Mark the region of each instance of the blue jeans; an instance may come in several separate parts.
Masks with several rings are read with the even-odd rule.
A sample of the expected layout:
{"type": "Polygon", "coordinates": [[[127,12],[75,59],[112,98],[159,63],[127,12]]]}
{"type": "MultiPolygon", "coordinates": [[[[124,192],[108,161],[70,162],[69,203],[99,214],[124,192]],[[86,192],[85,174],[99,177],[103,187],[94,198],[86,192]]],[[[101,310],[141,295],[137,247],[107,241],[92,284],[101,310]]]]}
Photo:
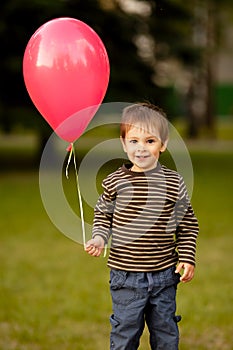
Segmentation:
{"type": "Polygon", "coordinates": [[[177,323],[181,317],[175,315],[176,309],[176,289],[179,282],[180,275],[174,273],[176,267],[172,267],[162,271],[149,273],[139,272],[129,272],[121,270],[111,270],[110,275],[110,288],[112,300],[113,312],[110,318],[112,328],[110,338],[110,350],[134,350],[138,349],[142,333],[146,322],[149,330],[151,350],[178,350],[179,334],[177,323]]]}

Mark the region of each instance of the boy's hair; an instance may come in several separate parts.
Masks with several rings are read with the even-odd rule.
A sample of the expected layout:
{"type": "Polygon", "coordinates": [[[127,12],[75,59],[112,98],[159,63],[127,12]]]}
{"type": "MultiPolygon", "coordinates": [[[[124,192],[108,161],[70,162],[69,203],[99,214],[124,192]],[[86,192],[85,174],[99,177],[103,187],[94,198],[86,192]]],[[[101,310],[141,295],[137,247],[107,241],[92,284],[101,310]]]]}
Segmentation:
{"type": "Polygon", "coordinates": [[[120,128],[120,135],[124,140],[128,131],[135,125],[139,126],[141,128],[153,133],[157,130],[159,138],[163,144],[168,140],[169,134],[169,130],[168,121],[166,115],[163,110],[156,106],[150,103],[144,102],[142,103],[138,103],[125,107],[123,110],[120,128]]]}

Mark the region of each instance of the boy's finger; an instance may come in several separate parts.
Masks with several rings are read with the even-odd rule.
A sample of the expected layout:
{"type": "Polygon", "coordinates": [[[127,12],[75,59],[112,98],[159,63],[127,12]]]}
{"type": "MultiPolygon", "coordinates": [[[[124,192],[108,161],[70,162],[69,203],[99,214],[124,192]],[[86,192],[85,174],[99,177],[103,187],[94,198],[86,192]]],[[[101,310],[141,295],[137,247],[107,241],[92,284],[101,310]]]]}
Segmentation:
{"type": "Polygon", "coordinates": [[[178,264],[178,266],[176,268],[175,273],[180,273],[181,270],[183,266],[181,265],[183,264],[178,264]]]}
{"type": "Polygon", "coordinates": [[[88,252],[92,250],[94,248],[96,248],[91,244],[86,244],[85,246],[85,250],[88,252]]]}

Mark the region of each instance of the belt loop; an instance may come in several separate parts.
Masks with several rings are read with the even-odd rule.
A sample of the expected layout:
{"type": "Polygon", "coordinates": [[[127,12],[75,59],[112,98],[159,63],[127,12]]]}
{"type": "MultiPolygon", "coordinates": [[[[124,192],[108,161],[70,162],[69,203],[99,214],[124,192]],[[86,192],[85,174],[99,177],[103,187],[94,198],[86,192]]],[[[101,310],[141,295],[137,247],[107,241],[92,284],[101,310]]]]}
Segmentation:
{"type": "Polygon", "coordinates": [[[148,282],[148,292],[152,291],[154,284],[154,282],[153,277],[151,272],[150,272],[146,273],[146,274],[148,282]]]}

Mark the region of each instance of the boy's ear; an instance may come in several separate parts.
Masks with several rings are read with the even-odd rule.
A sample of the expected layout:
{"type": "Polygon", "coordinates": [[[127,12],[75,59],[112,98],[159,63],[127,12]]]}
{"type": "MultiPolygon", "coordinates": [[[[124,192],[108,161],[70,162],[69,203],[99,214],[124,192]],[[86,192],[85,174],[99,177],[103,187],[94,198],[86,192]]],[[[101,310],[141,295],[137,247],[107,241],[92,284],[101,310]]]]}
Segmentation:
{"type": "Polygon", "coordinates": [[[167,147],[168,141],[167,139],[162,145],[160,151],[161,153],[165,151],[167,147]]]}
{"type": "Polygon", "coordinates": [[[120,136],[121,143],[123,148],[124,152],[126,152],[125,141],[125,139],[120,136]]]}

